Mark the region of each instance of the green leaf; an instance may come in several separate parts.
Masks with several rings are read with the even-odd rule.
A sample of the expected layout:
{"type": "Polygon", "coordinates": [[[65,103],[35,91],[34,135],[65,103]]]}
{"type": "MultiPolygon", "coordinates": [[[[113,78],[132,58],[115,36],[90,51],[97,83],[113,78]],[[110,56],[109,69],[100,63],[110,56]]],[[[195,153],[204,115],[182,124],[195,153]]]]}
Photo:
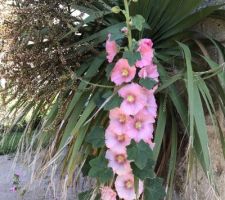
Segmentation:
{"type": "Polygon", "coordinates": [[[103,95],[104,95],[102,88],[97,90],[96,89],[94,100],[95,104],[98,108],[102,107],[102,106],[106,99],[103,95]]]}
{"type": "Polygon", "coordinates": [[[105,131],[103,127],[96,127],[87,135],[86,142],[87,142],[91,144],[92,144],[93,147],[96,148],[104,147],[105,144],[104,140],[105,142],[105,131]]]}
{"type": "MultiPolygon", "coordinates": [[[[208,57],[202,56],[203,58],[208,64],[212,69],[220,68],[220,65],[212,60],[208,57]]],[[[218,73],[218,75],[217,75],[222,85],[224,85],[224,79],[225,81],[224,77],[225,79],[224,74],[224,73],[218,73]]]]}
{"type": "MultiPolygon", "coordinates": [[[[85,101],[85,97],[81,95],[85,94],[84,93],[84,89],[87,87],[87,83],[81,82],[78,87],[77,90],[69,104],[68,109],[66,109],[66,112],[63,120],[66,121],[67,121],[69,117],[69,121],[66,127],[66,130],[63,135],[58,149],[61,149],[65,144],[68,139],[71,135],[73,131],[74,130],[78,131],[80,127],[80,123],[78,127],[76,123],[75,123],[79,118],[81,115],[84,105],[81,105],[86,103],[85,101]],[[75,128],[76,126],[76,130],[75,128]]],[[[85,74],[84,77],[86,81],[89,81],[93,76],[99,69],[102,64],[105,60],[104,53],[100,53],[99,56],[98,56],[89,63],[88,64],[83,66],[84,68],[88,67],[88,69],[85,74]]],[[[93,107],[89,109],[94,109],[93,107]]]]}
{"type": "Polygon", "coordinates": [[[194,125],[194,109],[195,111],[194,104],[195,101],[194,96],[194,73],[192,67],[192,62],[191,64],[192,59],[191,52],[188,46],[182,43],[178,43],[181,48],[183,51],[187,68],[187,83],[188,99],[189,109],[189,113],[190,133],[190,138],[192,143],[193,143],[194,125]]]}
{"type": "Polygon", "coordinates": [[[144,23],[145,23],[145,18],[141,15],[137,15],[133,17],[131,17],[132,22],[132,26],[134,26],[137,30],[142,31],[144,23]]]}
{"type": "Polygon", "coordinates": [[[141,59],[141,57],[140,52],[125,51],[123,54],[123,58],[127,59],[131,67],[132,66],[136,63],[136,61],[141,59]]]}
{"type": "Polygon", "coordinates": [[[194,116],[196,128],[196,130],[194,138],[194,147],[199,157],[199,159],[202,159],[203,163],[202,161],[203,168],[208,176],[211,176],[211,166],[209,154],[208,144],[208,140],[207,127],[205,119],[205,115],[204,113],[203,106],[197,83],[196,85],[195,83],[194,86],[194,91],[195,103],[194,116]]]}
{"type": "Polygon", "coordinates": [[[159,100],[159,111],[157,125],[155,133],[155,139],[154,137],[155,146],[153,150],[154,158],[156,160],[157,160],[160,152],[161,147],[165,132],[167,119],[167,110],[163,108],[166,103],[166,97],[162,95],[161,96],[159,100]]]}
{"type": "Polygon", "coordinates": [[[101,96],[105,99],[106,99],[110,97],[113,93],[113,91],[109,90],[108,90],[101,96]]]}
{"type": "MultiPolygon", "coordinates": [[[[121,30],[125,25],[125,23],[123,22],[120,23],[117,23],[102,30],[89,36],[90,37],[85,37],[85,38],[76,43],[76,45],[82,44],[88,42],[92,42],[96,44],[98,44],[105,41],[107,37],[108,33],[111,33],[111,40],[117,40],[125,37],[121,30]]],[[[75,45],[74,43],[73,46],[75,45]]]]}
{"type": "Polygon", "coordinates": [[[163,182],[161,178],[155,177],[157,178],[152,179],[148,179],[144,181],[144,200],[160,200],[164,198],[166,194],[163,186],[162,185],[163,182]]]}
{"type": "Polygon", "coordinates": [[[153,167],[154,167],[155,162],[153,160],[149,159],[147,162],[146,166],[142,169],[139,169],[136,165],[136,164],[132,162],[131,165],[132,171],[133,169],[133,174],[140,179],[143,180],[147,178],[153,178],[155,175],[153,167]]]}
{"type": "Polygon", "coordinates": [[[133,140],[132,140],[130,145],[128,146],[127,147],[128,160],[134,161],[135,165],[140,169],[144,169],[146,167],[148,160],[153,158],[153,154],[151,149],[150,149],[149,145],[142,140],[138,143],[137,143],[133,140]]]}
{"type": "Polygon", "coordinates": [[[179,80],[182,79],[182,74],[176,74],[176,75],[169,77],[168,78],[163,80],[161,76],[162,83],[158,88],[156,92],[157,93],[161,92],[162,91],[172,85],[179,80]]]}
{"type": "MultiPolygon", "coordinates": [[[[93,189],[89,190],[84,192],[82,192],[78,194],[78,200],[87,200],[91,198],[92,197],[93,189]]],[[[100,194],[99,193],[96,197],[96,198],[93,199],[95,200],[100,200],[100,194]]]]}
{"type": "Polygon", "coordinates": [[[115,64],[113,63],[111,63],[107,65],[105,69],[107,79],[110,79],[110,77],[112,70],[113,69],[115,64]]]}
{"type": "Polygon", "coordinates": [[[177,154],[177,142],[178,138],[177,133],[177,125],[175,116],[172,112],[171,115],[172,120],[171,137],[172,143],[171,148],[170,159],[169,163],[167,179],[167,186],[168,188],[167,193],[168,199],[172,199],[174,191],[174,181],[176,168],[177,154]]]}
{"type": "Polygon", "coordinates": [[[91,198],[91,193],[94,191],[92,190],[87,190],[89,191],[82,192],[78,194],[78,199],[81,200],[86,200],[91,198]]]}
{"type": "MultiPolygon", "coordinates": [[[[193,14],[186,17],[182,20],[180,22],[178,21],[169,25],[170,26],[166,25],[163,27],[157,37],[161,39],[159,40],[165,40],[179,33],[181,33],[185,30],[191,27],[199,22],[208,16],[220,7],[222,7],[219,5],[217,6],[208,6],[196,12],[193,12],[193,14]]],[[[155,28],[155,32],[157,31],[155,28]]],[[[168,19],[168,16],[167,17],[168,19]]]]}
{"type": "Polygon", "coordinates": [[[76,138],[75,142],[74,142],[72,147],[70,147],[69,157],[67,165],[67,172],[69,180],[70,181],[72,181],[74,175],[74,171],[76,168],[76,163],[78,163],[80,162],[80,158],[81,152],[79,151],[85,139],[86,134],[88,129],[88,126],[84,126],[80,128],[80,135],[79,132],[75,132],[76,138]]]}
{"type": "MultiPolygon", "coordinates": [[[[223,151],[224,159],[225,157],[225,141],[224,137],[223,132],[216,116],[216,109],[214,105],[212,97],[210,93],[209,89],[205,83],[202,79],[199,79],[199,89],[204,100],[210,116],[213,124],[213,127],[219,131],[217,131],[216,132],[220,133],[219,134],[221,145],[223,151]]],[[[223,112],[223,109],[222,110],[223,112]]]]}
{"type": "Polygon", "coordinates": [[[146,78],[144,79],[140,79],[139,84],[147,89],[149,89],[149,90],[153,88],[157,83],[156,81],[150,78],[146,78]]]}
{"type": "Polygon", "coordinates": [[[107,110],[108,111],[116,107],[119,107],[122,102],[122,98],[117,94],[104,106],[104,110],[107,110]]]}
{"type": "Polygon", "coordinates": [[[82,170],[82,175],[84,176],[88,176],[88,172],[89,172],[91,168],[90,164],[90,160],[94,159],[95,157],[92,155],[88,155],[88,156],[85,161],[85,162],[82,167],[81,172],[82,170]]]}
{"type": "Polygon", "coordinates": [[[105,183],[111,179],[113,178],[113,174],[112,169],[107,167],[108,162],[104,155],[105,154],[103,154],[98,157],[90,161],[90,164],[91,168],[88,174],[90,177],[97,178],[100,182],[101,183],[105,183]]]}

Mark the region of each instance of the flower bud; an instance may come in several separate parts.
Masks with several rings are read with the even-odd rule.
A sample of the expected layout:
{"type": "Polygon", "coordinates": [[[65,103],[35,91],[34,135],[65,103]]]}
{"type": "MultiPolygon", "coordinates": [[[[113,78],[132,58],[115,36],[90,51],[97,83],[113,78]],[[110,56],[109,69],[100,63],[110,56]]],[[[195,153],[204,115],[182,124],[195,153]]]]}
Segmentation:
{"type": "Polygon", "coordinates": [[[112,7],[111,11],[114,13],[118,14],[121,10],[119,6],[115,6],[113,7],[112,7]]]}
{"type": "Polygon", "coordinates": [[[121,30],[121,32],[125,34],[125,36],[128,32],[128,28],[127,27],[123,27],[121,30]]]}
{"type": "Polygon", "coordinates": [[[133,26],[133,23],[131,19],[129,22],[130,27],[131,26],[133,26]]]}

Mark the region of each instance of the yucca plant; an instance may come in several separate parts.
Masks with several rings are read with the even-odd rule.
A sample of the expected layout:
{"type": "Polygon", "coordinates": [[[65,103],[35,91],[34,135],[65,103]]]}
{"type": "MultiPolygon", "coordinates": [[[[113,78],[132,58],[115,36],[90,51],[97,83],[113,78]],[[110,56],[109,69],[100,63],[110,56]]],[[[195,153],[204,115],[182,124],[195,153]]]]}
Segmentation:
{"type": "MultiPolygon", "coordinates": [[[[113,40],[122,45],[127,44],[127,40],[121,30],[125,25],[125,19],[122,13],[113,13],[111,8],[119,8],[125,10],[123,1],[115,0],[80,1],[76,3],[72,1],[61,2],[41,1],[37,2],[31,0],[27,3],[18,1],[15,5],[16,13],[19,17],[14,22],[27,19],[31,24],[31,32],[25,25],[17,30],[17,34],[7,53],[2,73],[8,81],[6,104],[16,98],[9,115],[14,116],[12,126],[14,126],[28,115],[30,116],[19,145],[18,152],[22,152],[26,159],[36,165],[37,157],[42,160],[41,165],[37,164],[39,176],[55,165],[61,169],[63,185],[68,186],[78,179],[81,174],[92,176],[98,180],[96,188],[80,195],[80,199],[93,199],[97,196],[99,187],[105,182],[110,184],[112,180],[108,180],[111,176],[104,159],[101,160],[101,154],[105,152],[104,137],[104,131],[108,122],[108,111],[120,103],[114,93],[115,86],[110,82],[109,77],[112,67],[106,62],[105,43],[108,33],[111,33],[113,40]],[[77,10],[89,16],[84,19],[82,14],[71,18],[71,13],[77,10]],[[28,10],[35,20],[31,21],[25,15],[29,12],[20,13],[23,9],[28,10]],[[48,23],[49,18],[53,20],[55,18],[59,19],[59,23],[48,23]],[[52,12],[48,19],[42,13],[52,12]],[[45,155],[39,158],[41,151],[45,151],[45,155]],[[10,61],[18,63],[15,68],[10,61]],[[35,158],[29,156],[35,151],[35,158]],[[92,168],[102,168],[97,172],[92,168]],[[96,163],[96,156],[101,162],[96,163]],[[42,42],[46,36],[48,41],[42,42]],[[36,24],[39,18],[41,24],[36,24]],[[30,40],[35,42],[30,45],[30,40]],[[44,48],[48,49],[46,54],[44,48]],[[30,67],[31,63],[35,67],[30,67]],[[18,37],[22,39],[17,41],[18,37]]],[[[132,30],[133,36],[137,41],[142,38],[151,38],[154,43],[155,59],[160,75],[160,83],[156,93],[157,103],[159,107],[156,128],[155,126],[153,155],[156,162],[154,170],[158,176],[164,177],[164,184],[167,189],[167,198],[171,200],[174,187],[174,178],[178,154],[188,155],[190,162],[193,156],[197,157],[210,181],[213,184],[213,177],[209,153],[205,114],[209,115],[220,137],[221,147],[225,155],[225,143],[219,122],[216,115],[216,110],[220,108],[224,112],[225,100],[223,66],[216,63],[210,56],[207,50],[209,46],[214,46],[224,58],[225,54],[225,49],[218,41],[192,29],[194,25],[209,17],[223,16],[221,5],[211,6],[198,9],[203,0],[140,0],[130,2],[130,16],[143,15],[145,23],[143,31],[132,30]]],[[[146,184],[151,185],[151,190],[145,191],[145,199],[160,199],[162,193],[160,188],[161,180],[157,179],[147,179],[146,184]]],[[[7,132],[11,131],[12,127],[7,132]]]]}

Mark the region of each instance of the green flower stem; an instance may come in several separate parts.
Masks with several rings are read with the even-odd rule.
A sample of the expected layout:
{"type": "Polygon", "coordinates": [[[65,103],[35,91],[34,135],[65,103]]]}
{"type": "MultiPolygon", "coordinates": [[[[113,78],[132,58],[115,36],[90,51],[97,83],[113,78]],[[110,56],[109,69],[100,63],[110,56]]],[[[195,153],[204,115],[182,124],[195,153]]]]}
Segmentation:
{"type": "Polygon", "coordinates": [[[129,5],[128,0],[124,0],[125,12],[126,22],[128,30],[128,35],[127,33],[128,41],[128,45],[130,51],[132,47],[132,33],[131,29],[130,18],[129,5]]]}
{"type": "Polygon", "coordinates": [[[76,75],[75,79],[78,80],[79,80],[85,83],[94,87],[107,88],[111,89],[116,87],[112,86],[104,85],[100,84],[92,83],[81,78],[82,77],[77,77],[76,75]]]}

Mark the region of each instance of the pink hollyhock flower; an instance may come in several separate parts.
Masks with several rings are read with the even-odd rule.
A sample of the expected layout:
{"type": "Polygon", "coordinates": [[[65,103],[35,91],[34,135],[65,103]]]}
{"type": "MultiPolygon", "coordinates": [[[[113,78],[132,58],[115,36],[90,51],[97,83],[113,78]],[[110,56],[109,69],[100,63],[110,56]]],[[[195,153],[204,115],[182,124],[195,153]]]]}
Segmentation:
{"type": "MultiPolygon", "coordinates": [[[[115,183],[115,187],[118,195],[121,199],[128,200],[132,200],[136,199],[136,197],[134,185],[134,176],[131,174],[126,174],[128,175],[118,176],[117,177],[115,183]]],[[[139,181],[139,185],[138,192],[139,190],[138,199],[140,196],[143,192],[143,182],[141,181],[139,181]]]]}
{"type": "Polygon", "coordinates": [[[14,186],[10,188],[11,193],[12,192],[16,192],[17,191],[17,187],[15,186],[14,186]]]}
{"type": "Polygon", "coordinates": [[[109,149],[117,149],[117,151],[121,152],[126,151],[126,146],[129,145],[131,140],[125,132],[124,133],[118,132],[117,128],[115,127],[109,126],[106,131],[105,137],[105,141],[106,145],[109,149]]]}
{"type": "Polygon", "coordinates": [[[16,172],[14,175],[18,177],[20,177],[20,174],[16,172]]]}
{"type": "Polygon", "coordinates": [[[156,81],[156,82],[160,81],[158,80],[159,74],[157,69],[157,65],[153,64],[151,65],[147,65],[149,66],[144,67],[140,70],[138,74],[140,76],[138,77],[145,78],[150,78],[156,81]]]}
{"type": "Polygon", "coordinates": [[[111,123],[117,130],[122,132],[126,131],[127,124],[131,119],[131,117],[130,116],[125,114],[125,112],[124,112],[119,108],[115,108],[110,111],[109,116],[111,123]]]}
{"type": "Polygon", "coordinates": [[[127,156],[126,151],[123,151],[119,152],[118,149],[113,149],[115,150],[109,149],[106,151],[106,155],[105,157],[109,160],[108,167],[111,167],[114,173],[121,175],[126,174],[131,172],[131,169],[129,161],[127,160],[127,156]]]}
{"type": "Polygon", "coordinates": [[[144,68],[143,67],[151,65],[153,60],[154,54],[153,44],[151,39],[143,39],[139,41],[139,49],[138,47],[137,51],[140,52],[141,56],[141,60],[139,60],[136,62],[136,66],[140,68],[144,68]]]}
{"type": "Polygon", "coordinates": [[[115,66],[112,71],[111,76],[111,81],[115,83],[117,85],[121,85],[123,83],[127,83],[131,81],[132,81],[135,76],[136,72],[136,68],[133,66],[132,68],[129,64],[127,59],[122,59],[118,60],[115,66]]]}
{"type": "Polygon", "coordinates": [[[111,41],[111,34],[108,34],[108,38],[106,42],[106,51],[108,55],[107,56],[108,62],[111,63],[116,55],[118,51],[116,42],[115,41],[111,41]]]}
{"type": "Polygon", "coordinates": [[[154,90],[146,90],[147,96],[147,106],[145,107],[148,113],[155,118],[156,118],[157,114],[157,106],[158,108],[154,94],[154,90]]]}
{"type": "Polygon", "coordinates": [[[139,85],[135,83],[131,83],[131,84],[125,86],[118,91],[118,93],[124,100],[121,105],[121,110],[128,115],[134,115],[136,114],[146,106],[147,100],[146,92],[145,92],[144,88],[139,85]]]}
{"type": "Polygon", "coordinates": [[[158,88],[158,85],[156,85],[152,88],[152,92],[155,93],[155,92],[158,88]]]}
{"type": "Polygon", "coordinates": [[[127,132],[129,136],[137,142],[138,142],[141,140],[146,140],[149,138],[153,138],[153,131],[154,131],[152,122],[154,122],[154,118],[150,115],[146,115],[146,113],[142,110],[138,113],[137,113],[129,124],[128,127],[128,132],[127,132]]]}
{"type": "Polygon", "coordinates": [[[102,187],[101,189],[100,187],[101,193],[101,200],[116,200],[116,196],[117,196],[116,192],[109,187],[102,187]]]}

